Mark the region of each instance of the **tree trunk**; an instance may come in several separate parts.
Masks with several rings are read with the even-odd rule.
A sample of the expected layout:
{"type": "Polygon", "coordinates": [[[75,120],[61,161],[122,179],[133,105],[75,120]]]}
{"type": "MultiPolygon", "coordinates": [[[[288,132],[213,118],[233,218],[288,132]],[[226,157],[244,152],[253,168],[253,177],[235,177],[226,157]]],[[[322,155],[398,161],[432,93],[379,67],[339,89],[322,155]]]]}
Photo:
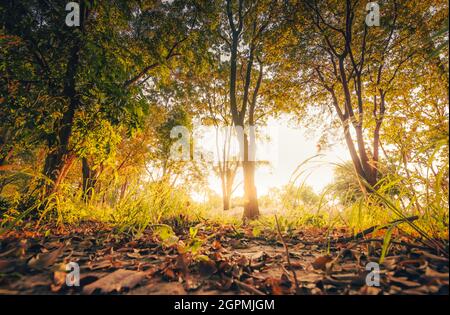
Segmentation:
{"type": "MultiPolygon", "coordinates": [[[[373,139],[373,164],[372,177],[376,184],[378,176],[379,158],[380,137],[380,133],[384,117],[385,109],[385,95],[383,91],[380,91],[380,112],[378,116],[378,118],[375,112],[374,111],[374,115],[376,122],[373,139]]],[[[374,100],[375,104],[375,109],[377,105],[376,102],[376,96],[374,100]]]]}
{"type": "Polygon", "coordinates": [[[91,198],[97,181],[97,172],[91,169],[88,159],[84,156],[82,159],[82,176],[83,194],[84,200],[87,201],[91,198]]]}
{"type": "Polygon", "coordinates": [[[230,209],[230,195],[226,192],[224,192],[223,195],[223,210],[226,211],[230,209]]]}
{"type": "Polygon", "coordinates": [[[356,130],[357,136],[357,140],[359,152],[360,159],[363,171],[363,177],[368,184],[373,187],[375,186],[377,181],[376,179],[374,165],[371,165],[368,158],[366,150],[366,145],[363,139],[363,133],[362,128],[358,127],[356,130]]]}
{"type": "Polygon", "coordinates": [[[244,136],[244,157],[243,166],[244,188],[244,214],[243,216],[244,220],[255,219],[259,217],[259,207],[257,197],[257,189],[256,191],[254,176],[255,178],[255,161],[253,156],[249,157],[249,143],[247,133],[244,136]]]}
{"type": "Polygon", "coordinates": [[[244,177],[244,197],[245,201],[244,208],[244,216],[243,214],[244,219],[254,219],[258,218],[260,214],[259,211],[259,207],[257,197],[257,193],[254,180],[255,166],[255,161],[248,161],[243,163],[244,177]]]}
{"type": "MultiPolygon", "coordinates": [[[[247,113],[247,109],[253,62],[254,55],[256,46],[253,40],[250,42],[249,53],[247,60],[247,65],[242,94],[242,104],[240,109],[238,109],[236,88],[237,82],[237,74],[238,52],[239,42],[241,38],[244,24],[244,19],[242,11],[244,0],[239,0],[238,11],[238,20],[236,25],[233,18],[232,1],[227,0],[226,10],[231,31],[230,56],[230,76],[229,84],[230,108],[233,122],[235,127],[244,129],[245,119],[247,113]]],[[[244,156],[242,160],[243,162],[244,192],[244,213],[243,218],[244,220],[257,218],[259,215],[259,211],[256,188],[254,183],[255,163],[254,158],[249,159],[249,149],[248,136],[244,131],[243,135],[243,143],[241,143],[241,152],[244,156]]],[[[251,105],[253,108],[249,114],[249,125],[253,127],[253,113],[251,112],[254,108],[261,78],[256,86],[254,93],[253,101],[251,105]]],[[[256,35],[256,19],[253,24],[253,35],[256,35]]]]}
{"type": "MultiPolygon", "coordinates": [[[[56,138],[56,143],[49,141],[49,152],[46,158],[43,173],[50,180],[46,182],[46,194],[56,191],[59,185],[65,178],[75,158],[69,147],[72,131],[75,113],[80,104],[80,100],[76,90],[76,77],[79,66],[79,55],[81,50],[82,42],[81,37],[77,35],[73,41],[73,45],[70,50],[64,81],[64,86],[62,96],[68,100],[68,107],[64,112],[62,118],[57,126],[56,138]]],[[[85,4],[85,1],[80,1],[80,28],[82,33],[84,33],[84,25],[88,15],[88,9],[85,4]]]]}
{"type": "Polygon", "coordinates": [[[51,193],[55,191],[60,183],[62,182],[67,174],[69,165],[66,164],[74,159],[69,149],[69,143],[72,133],[72,127],[74,118],[75,108],[76,107],[75,103],[72,99],[70,102],[69,109],[65,112],[61,121],[62,125],[58,134],[59,142],[50,152],[45,159],[44,174],[49,181],[46,184],[46,192],[51,193]]]}
{"type": "Polygon", "coordinates": [[[223,205],[223,209],[224,211],[229,210],[230,206],[230,195],[227,188],[228,188],[227,181],[226,171],[222,170],[220,175],[222,192],[223,205]]]}
{"type": "Polygon", "coordinates": [[[223,202],[223,210],[229,210],[231,207],[231,197],[233,189],[233,184],[235,175],[235,171],[229,168],[228,164],[226,169],[225,172],[225,176],[221,176],[223,183],[222,181],[223,202]]]}

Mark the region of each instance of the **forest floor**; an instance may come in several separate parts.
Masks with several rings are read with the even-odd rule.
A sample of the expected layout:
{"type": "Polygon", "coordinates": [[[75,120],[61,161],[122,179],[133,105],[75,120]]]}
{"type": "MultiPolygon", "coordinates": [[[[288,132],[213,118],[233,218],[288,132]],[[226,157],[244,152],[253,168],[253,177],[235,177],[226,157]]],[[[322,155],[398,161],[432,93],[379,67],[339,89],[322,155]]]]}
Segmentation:
{"type": "Polygon", "coordinates": [[[149,228],[139,239],[116,235],[113,228],[94,222],[85,222],[76,226],[67,226],[63,229],[53,229],[51,233],[39,233],[32,230],[11,231],[0,238],[0,294],[181,294],[386,294],[449,294],[449,256],[397,236],[380,268],[380,286],[367,286],[366,279],[374,279],[366,268],[368,262],[379,262],[383,241],[375,235],[366,235],[362,238],[349,240],[349,231],[338,229],[331,232],[332,242],[327,242],[326,231],[318,228],[308,228],[281,238],[279,233],[267,234],[254,238],[251,228],[205,223],[197,225],[195,237],[187,226],[174,228],[177,238],[176,244],[169,246],[164,245],[154,231],[149,228]],[[65,266],[70,262],[76,262],[80,268],[80,286],[67,287],[65,266]],[[179,244],[191,244],[193,237],[200,246],[194,251],[183,251],[179,244]]]}

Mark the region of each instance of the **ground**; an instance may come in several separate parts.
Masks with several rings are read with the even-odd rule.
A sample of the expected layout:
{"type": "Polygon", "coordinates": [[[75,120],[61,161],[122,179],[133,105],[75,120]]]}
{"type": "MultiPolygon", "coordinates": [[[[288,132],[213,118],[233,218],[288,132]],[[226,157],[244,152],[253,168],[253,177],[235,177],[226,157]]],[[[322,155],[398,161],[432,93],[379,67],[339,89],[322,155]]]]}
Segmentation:
{"type": "Polygon", "coordinates": [[[325,236],[327,231],[317,228],[305,228],[280,237],[280,233],[270,232],[255,237],[250,227],[237,227],[203,222],[190,229],[189,224],[174,227],[176,237],[171,244],[161,240],[161,233],[156,233],[154,228],[149,228],[139,237],[117,235],[112,227],[94,222],[85,222],[72,227],[39,229],[48,233],[24,229],[9,232],[0,239],[0,294],[240,294],[448,294],[449,276],[449,258],[427,246],[397,237],[380,267],[380,285],[368,286],[366,280],[376,280],[372,269],[366,267],[369,262],[379,262],[383,242],[374,235],[367,235],[349,240],[348,231],[336,229],[332,231],[330,241],[325,236]],[[76,262],[80,268],[80,286],[67,287],[65,266],[70,262],[76,262]]]}

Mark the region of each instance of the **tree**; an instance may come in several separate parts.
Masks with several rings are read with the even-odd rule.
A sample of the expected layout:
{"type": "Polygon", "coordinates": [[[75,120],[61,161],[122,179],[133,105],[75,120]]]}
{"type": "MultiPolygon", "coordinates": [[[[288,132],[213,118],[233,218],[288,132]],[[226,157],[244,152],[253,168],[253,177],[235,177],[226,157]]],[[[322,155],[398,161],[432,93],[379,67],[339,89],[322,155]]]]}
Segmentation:
{"type": "Polygon", "coordinates": [[[295,27],[299,45],[298,58],[302,64],[300,71],[306,82],[305,94],[319,103],[330,104],[341,123],[344,137],[355,169],[359,177],[371,187],[375,186],[379,178],[378,170],[380,143],[380,132],[387,113],[387,99],[401,76],[402,72],[408,72],[408,65],[416,54],[416,50],[412,46],[413,34],[409,28],[403,26],[407,21],[402,18],[406,8],[395,1],[387,1],[383,5],[383,18],[381,27],[370,27],[365,24],[365,2],[349,1],[298,1],[294,10],[299,22],[295,27]],[[372,135],[368,135],[366,129],[367,124],[371,126],[372,135]]]}
{"type": "Polygon", "coordinates": [[[234,182],[237,171],[241,163],[238,155],[234,154],[232,146],[235,134],[231,126],[231,115],[229,107],[229,91],[227,81],[227,67],[220,63],[220,57],[211,53],[205,52],[209,56],[202,68],[197,71],[198,75],[194,78],[191,77],[187,78],[196,87],[192,99],[196,101],[195,108],[195,115],[202,123],[202,125],[210,126],[215,129],[215,155],[217,159],[212,162],[214,171],[220,179],[222,192],[222,204],[223,210],[229,210],[231,206],[231,197],[235,189],[234,182]]]}
{"type": "MultiPolygon", "coordinates": [[[[40,133],[34,137],[46,144],[48,153],[43,166],[43,174],[47,177],[46,186],[47,193],[54,191],[63,180],[77,157],[74,151],[74,124],[85,111],[96,114],[89,116],[96,120],[106,119],[114,124],[123,124],[132,129],[137,127],[145,115],[146,103],[142,93],[142,84],[149,79],[154,71],[181,55],[182,45],[185,41],[195,19],[195,6],[181,1],[167,2],[153,1],[101,2],[84,0],[80,2],[80,27],[61,26],[67,13],[61,5],[53,2],[29,1],[8,1],[2,8],[2,30],[19,44],[9,46],[2,61],[3,68],[8,71],[2,78],[2,92],[6,103],[19,108],[15,115],[22,114],[28,118],[36,116],[40,119],[35,122],[40,133]]],[[[87,175],[88,164],[85,158],[84,169],[87,175]]]]}
{"type": "Polygon", "coordinates": [[[227,0],[226,4],[225,13],[222,17],[223,24],[219,32],[219,36],[225,43],[226,51],[229,55],[229,94],[230,110],[234,127],[242,130],[241,145],[242,150],[241,154],[242,158],[244,185],[244,219],[252,219],[259,216],[259,210],[255,180],[255,133],[253,128],[256,122],[255,112],[257,107],[259,92],[263,78],[265,38],[269,29],[273,27],[277,10],[277,1],[271,1],[253,2],[241,0],[235,2],[227,0]],[[238,85],[239,75],[238,70],[239,66],[241,70],[242,85],[238,85]]]}

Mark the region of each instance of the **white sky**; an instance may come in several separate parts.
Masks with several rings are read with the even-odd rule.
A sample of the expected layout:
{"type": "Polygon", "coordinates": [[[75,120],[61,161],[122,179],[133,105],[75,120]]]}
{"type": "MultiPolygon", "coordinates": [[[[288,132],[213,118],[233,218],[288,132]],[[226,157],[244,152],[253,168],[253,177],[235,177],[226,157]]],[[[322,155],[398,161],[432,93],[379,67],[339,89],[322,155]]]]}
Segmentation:
{"type": "MultiPolygon", "coordinates": [[[[257,191],[260,196],[266,194],[273,187],[280,187],[289,183],[293,173],[300,164],[306,160],[318,154],[317,149],[317,145],[320,135],[306,135],[305,127],[296,127],[288,126],[285,119],[272,119],[264,130],[268,130],[270,135],[271,141],[262,146],[257,145],[257,156],[261,153],[266,157],[269,155],[270,166],[261,166],[257,168],[255,178],[257,191]]],[[[328,184],[333,181],[333,163],[340,163],[350,159],[345,143],[332,143],[329,150],[320,152],[320,156],[316,157],[301,167],[304,172],[297,183],[302,183],[305,179],[305,183],[309,185],[318,193],[328,184]]],[[[212,174],[208,178],[210,188],[221,195],[221,188],[220,179],[212,174]]],[[[235,180],[235,184],[242,182],[242,169],[240,168],[235,180]]],[[[234,196],[239,196],[243,193],[241,184],[234,194],[234,196]]]]}

